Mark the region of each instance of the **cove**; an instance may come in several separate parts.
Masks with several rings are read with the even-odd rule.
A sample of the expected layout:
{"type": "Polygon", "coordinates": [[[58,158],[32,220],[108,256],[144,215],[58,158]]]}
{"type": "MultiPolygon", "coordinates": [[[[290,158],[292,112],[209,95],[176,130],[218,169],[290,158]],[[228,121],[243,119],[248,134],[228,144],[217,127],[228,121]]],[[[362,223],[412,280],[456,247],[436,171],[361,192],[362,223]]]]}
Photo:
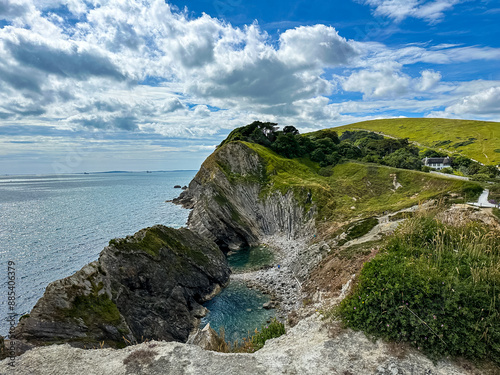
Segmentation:
{"type": "Polygon", "coordinates": [[[272,265],[274,259],[274,255],[268,247],[264,246],[257,246],[253,247],[245,247],[237,251],[231,252],[227,255],[228,264],[234,273],[240,273],[244,271],[249,271],[258,269],[272,265]]]}
{"type": "Polygon", "coordinates": [[[262,325],[275,316],[274,310],[267,310],[261,307],[264,303],[269,301],[269,297],[258,291],[253,289],[249,289],[244,282],[232,280],[229,285],[218,295],[203,305],[210,311],[207,315],[201,319],[201,327],[204,327],[208,322],[220,335],[221,327],[224,327],[225,335],[225,340],[234,343],[237,339],[240,343],[244,337],[248,337],[253,335],[256,328],[260,330],[262,325]]]}

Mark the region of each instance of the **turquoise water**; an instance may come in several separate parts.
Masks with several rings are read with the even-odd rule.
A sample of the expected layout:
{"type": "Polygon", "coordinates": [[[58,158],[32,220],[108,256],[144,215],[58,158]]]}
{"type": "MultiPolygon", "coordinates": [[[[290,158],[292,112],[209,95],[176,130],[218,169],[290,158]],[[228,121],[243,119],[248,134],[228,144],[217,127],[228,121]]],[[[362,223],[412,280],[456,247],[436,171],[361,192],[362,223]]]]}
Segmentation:
{"type": "Polygon", "coordinates": [[[220,334],[220,327],[224,327],[226,340],[232,343],[237,339],[240,343],[243,338],[253,335],[256,328],[260,330],[262,325],[275,316],[275,310],[267,310],[262,308],[262,304],[269,301],[269,297],[256,290],[247,288],[243,282],[235,281],[231,281],[230,285],[217,296],[203,305],[211,311],[202,319],[200,327],[204,327],[209,322],[211,326],[220,334]]]}
{"type": "Polygon", "coordinates": [[[7,314],[7,264],[9,260],[16,262],[16,281],[17,303],[15,312],[21,315],[30,311],[50,282],[71,275],[86,264],[97,259],[99,254],[112,238],[130,235],[143,228],[157,224],[178,227],[185,225],[189,211],[166,201],[179,195],[181,189],[173,189],[174,185],[187,185],[197,171],[175,171],[171,172],[135,173],[112,173],[30,176],[0,176],[0,272],[2,283],[0,294],[0,334],[5,335],[9,329],[5,318],[7,314]]]}
{"type": "Polygon", "coordinates": [[[228,263],[234,272],[240,272],[250,270],[259,269],[263,267],[272,265],[274,259],[274,255],[268,247],[264,246],[258,246],[256,247],[247,247],[231,253],[227,257],[228,263]]]}

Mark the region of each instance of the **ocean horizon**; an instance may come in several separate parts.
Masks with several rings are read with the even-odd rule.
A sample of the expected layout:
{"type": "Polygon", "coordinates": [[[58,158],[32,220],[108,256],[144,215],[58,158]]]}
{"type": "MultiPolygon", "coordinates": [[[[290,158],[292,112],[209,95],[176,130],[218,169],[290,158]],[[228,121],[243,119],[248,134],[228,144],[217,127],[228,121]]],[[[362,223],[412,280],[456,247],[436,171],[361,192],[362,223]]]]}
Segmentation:
{"type": "Polygon", "coordinates": [[[17,318],[28,313],[43,294],[47,285],[51,282],[71,275],[87,264],[98,259],[99,254],[111,239],[132,235],[140,229],[158,224],[178,228],[186,225],[189,210],[165,201],[178,196],[182,190],[173,185],[188,185],[195,174],[196,170],[179,170],[175,171],[153,171],[133,172],[125,171],[85,172],[69,174],[36,174],[0,175],[0,263],[5,271],[3,278],[3,296],[0,300],[0,307],[3,318],[0,322],[0,335],[7,336],[9,327],[8,312],[16,312],[17,318]],[[16,303],[14,311],[8,309],[8,289],[7,270],[8,262],[14,262],[16,271],[16,303]]]}

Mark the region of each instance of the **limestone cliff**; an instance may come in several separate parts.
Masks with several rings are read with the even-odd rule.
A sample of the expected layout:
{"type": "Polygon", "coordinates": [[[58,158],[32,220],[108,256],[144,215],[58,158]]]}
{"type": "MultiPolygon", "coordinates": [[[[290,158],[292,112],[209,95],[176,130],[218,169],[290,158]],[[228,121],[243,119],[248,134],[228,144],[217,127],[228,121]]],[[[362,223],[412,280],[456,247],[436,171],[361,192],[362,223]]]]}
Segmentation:
{"type": "Polygon", "coordinates": [[[303,192],[304,197],[298,197],[292,190],[282,193],[269,186],[267,179],[266,162],[260,155],[242,142],[233,142],[225,145],[217,150],[205,161],[187,189],[173,202],[193,209],[188,220],[189,228],[204,236],[212,239],[222,248],[236,249],[243,245],[256,245],[266,236],[278,234],[293,239],[312,235],[315,229],[314,224],[315,207],[310,205],[307,209],[307,192],[303,192]]]}
{"type": "Polygon", "coordinates": [[[89,264],[70,277],[51,283],[28,317],[22,318],[15,331],[15,338],[33,344],[61,343],[66,342],[79,347],[99,347],[103,341],[106,346],[119,347],[129,342],[140,342],[146,339],[156,339],[170,341],[185,341],[197,323],[197,318],[204,315],[205,309],[200,305],[216,293],[228,282],[230,273],[225,257],[215,244],[184,228],[177,230],[158,225],[138,232],[133,236],[114,240],[102,251],[98,260],[89,264]]]}

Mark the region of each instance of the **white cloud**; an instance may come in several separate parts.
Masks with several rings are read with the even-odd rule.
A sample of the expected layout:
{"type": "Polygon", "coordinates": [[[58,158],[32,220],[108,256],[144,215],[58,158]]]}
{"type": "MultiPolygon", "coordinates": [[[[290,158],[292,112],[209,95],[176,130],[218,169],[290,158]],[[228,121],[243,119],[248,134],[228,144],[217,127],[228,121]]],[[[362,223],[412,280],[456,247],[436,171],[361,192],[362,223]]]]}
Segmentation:
{"type": "Polygon", "coordinates": [[[421,73],[421,77],[417,85],[418,90],[423,91],[427,91],[431,89],[435,88],[440,81],[442,77],[442,75],[438,72],[436,72],[432,70],[426,70],[421,73]]]}
{"type": "MultiPolygon", "coordinates": [[[[76,0],[20,0],[16,2],[4,2],[4,16],[12,25],[0,29],[0,117],[5,125],[33,126],[37,130],[46,125],[67,131],[110,134],[126,133],[147,138],[164,137],[199,139],[215,137],[233,128],[255,120],[272,121],[311,129],[320,124],[330,126],[355,120],[355,115],[368,118],[384,111],[398,110],[426,112],[445,107],[460,113],[461,100],[467,97],[471,113],[492,110],[491,106],[472,108],[473,96],[489,88],[443,81],[444,74],[425,67],[421,73],[410,73],[409,65],[420,63],[443,64],[481,60],[500,60],[500,49],[474,46],[446,45],[430,46],[426,44],[392,47],[379,43],[357,42],[343,38],[335,28],[323,25],[303,26],[286,30],[272,38],[255,23],[239,28],[207,15],[194,17],[186,11],[179,11],[162,0],[110,0],[103,2],[76,0]],[[349,92],[361,92],[366,100],[336,102],[335,92],[340,88],[349,92]],[[53,10],[65,4],[72,15],[72,22],[53,10]],[[14,5],[23,4],[22,9],[14,5]]],[[[433,5],[437,16],[447,9],[444,1],[408,2],[373,0],[369,3],[391,18],[418,17],[431,21],[438,18],[429,13],[433,5]]],[[[210,138],[211,145],[218,142],[210,138]]]]}
{"type": "Polygon", "coordinates": [[[364,4],[371,6],[375,15],[391,18],[398,22],[399,22],[409,17],[423,19],[430,23],[435,23],[440,21],[444,16],[444,12],[453,9],[454,6],[463,0],[436,0],[432,1],[420,0],[364,0],[364,4]]]}
{"type": "Polygon", "coordinates": [[[365,98],[382,98],[399,97],[404,95],[408,92],[411,81],[410,77],[400,72],[401,65],[397,64],[378,64],[371,69],[363,70],[352,73],[348,78],[339,78],[343,89],[347,91],[362,92],[365,98]]]}
{"type": "Polygon", "coordinates": [[[478,92],[474,94],[463,97],[454,104],[446,108],[445,112],[456,115],[472,114],[479,115],[500,115],[500,86],[496,86],[478,92]]]}

